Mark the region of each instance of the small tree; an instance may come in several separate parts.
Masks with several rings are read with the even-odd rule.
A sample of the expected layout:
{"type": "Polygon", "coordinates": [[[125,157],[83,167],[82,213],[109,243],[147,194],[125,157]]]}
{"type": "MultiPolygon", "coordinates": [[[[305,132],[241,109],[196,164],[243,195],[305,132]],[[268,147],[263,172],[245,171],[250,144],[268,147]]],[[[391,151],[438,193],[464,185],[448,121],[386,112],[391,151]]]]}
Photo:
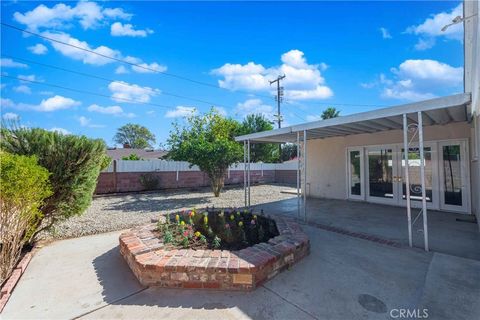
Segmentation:
{"type": "Polygon", "coordinates": [[[113,139],[115,143],[123,145],[128,145],[132,148],[137,148],[141,149],[148,148],[152,148],[152,146],[155,142],[155,135],[149,131],[149,129],[141,125],[129,123],[117,129],[117,131],[113,139]]]}
{"type": "Polygon", "coordinates": [[[84,136],[66,135],[37,128],[30,129],[14,126],[9,128],[2,128],[0,145],[4,150],[14,154],[30,156],[35,155],[38,159],[39,164],[47,169],[51,174],[49,179],[53,189],[53,194],[47,198],[41,208],[42,214],[35,223],[35,231],[30,240],[43,229],[49,228],[57,221],[81,214],[90,204],[100,170],[109,165],[109,159],[106,155],[106,147],[102,139],[93,140],[84,136]]]}
{"type": "Polygon", "coordinates": [[[321,117],[324,120],[334,118],[339,116],[340,115],[340,111],[336,110],[337,109],[333,107],[329,107],[323,111],[321,117]]]}
{"type": "Polygon", "coordinates": [[[282,161],[286,161],[294,159],[296,156],[297,158],[297,148],[296,144],[288,143],[287,143],[282,147],[281,160],[282,161]]]}
{"type": "MultiPolygon", "coordinates": [[[[250,149],[250,158],[252,162],[278,162],[279,158],[279,150],[278,146],[274,144],[269,144],[259,143],[257,144],[252,144],[250,149]]],[[[242,123],[239,131],[239,135],[243,135],[253,133],[271,130],[274,128],[271,122],[270,122],[261,114],[251,114],[246,116],[242,123]]]]}
{"type": "Polygon", "coordinates": [[[15,266],[20,256],[21,251],[26,242],[35,231],[36,221],[41,218],[42,214],[39,209],[42,205],[45,198],[51,195],[50,185],[48,184],[49,173],[46,169],[38,165],[36,157],[19,156],[0,151],[0,253],[0,285],[8,277],[15,266]]]}
{"type": "Polygon", "coordinates": [[[136,154],[133,153],[128,156],[126,156],[122,157],[122,160],[142,160],[142,158],[141,158],[136,154]]]}
{"type": "Polygon", "coordinates": [[[209,113],[202,115],[192,115],[186,118],[186,125],[182,127],[175,123],[174,128],[170,133],[167,143],[170,149],[168,157],[174,160],[181,161],[187,161],[192,165],[197,165],[201,171],[205,172],[210,179],[214,196],[218,197],[224,185],[224,180],[228,167],[232,164],[239,161],[242,156],[242,146],[233,140],[239,128],[239,123],[234,120],[222,117],[219,113],[212,109],[209,113]]]}

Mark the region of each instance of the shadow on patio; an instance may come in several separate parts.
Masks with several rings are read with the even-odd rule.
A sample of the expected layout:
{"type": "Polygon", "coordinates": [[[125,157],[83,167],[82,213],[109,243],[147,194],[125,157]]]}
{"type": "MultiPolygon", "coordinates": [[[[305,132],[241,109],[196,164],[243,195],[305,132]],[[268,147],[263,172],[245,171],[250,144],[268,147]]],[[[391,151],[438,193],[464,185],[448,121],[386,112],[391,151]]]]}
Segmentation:
{"type": "MultiPolygon", "coordinates": [[[[408,246],[408,237],[406,208],[362,202],[328,199],[308,198],[307,203],[307,221],[314,224],[342,229],[352,232],[376,237],[408,246]]],[[[480,260],[480,235],[477,224],[473,221],[473,216],[428,210],[428,221],[429,244],[432,251],[473,259],[480,260]]],[[[255,206],[258,210],[263,209],[266,214],[283,214],[303,219],[303,209],[297,210],[297,198],[262,204],[255,206]]],[[[413,227],[413,246],[423,249],[423,232],[421,216],[413,227]]],[[[421,209],[412,209],[412,220],[421,209]]]]}

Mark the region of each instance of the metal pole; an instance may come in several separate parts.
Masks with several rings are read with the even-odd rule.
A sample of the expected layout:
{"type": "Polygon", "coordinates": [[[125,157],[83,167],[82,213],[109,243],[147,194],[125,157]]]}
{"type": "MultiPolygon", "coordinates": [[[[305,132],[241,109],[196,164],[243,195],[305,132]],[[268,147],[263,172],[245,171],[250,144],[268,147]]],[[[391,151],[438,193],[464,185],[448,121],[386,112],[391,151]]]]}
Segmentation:
{"type": "Polygon", "coordinates": [[[405,172],[406,196],[407,214],[408,226],[408,230],[409,246],[412,247],[412,236],[411,213],[411,201],[409,177],[409,156],[408,133],[408,122],[407,115],[403,113],[403,127],[404,149],[405,172]]]}
{"type": "Polygon", "coordinates": [[[247,205],[247,191],[246,170],[246,155],[247,157],[246,148],[246,142],[244,139],[244,146],[243,150],[244,154],[244,160],[243,164],[244,164],[243,168],[244,174],[244,202],[245,208],[247,205]]]}
{"type": "Polygon", "coordinates": [[[421,111],[417,113],[418,117],[419,142],[419,144],[421,165],[420,166],[421,175],[422,195],[422,205],[423,221],[424,241],[425,251],[429,251],[428,238],[428,234],[427,211],[426,194],[425,171],[424,145],[423,130],[423,124],[422,113],[421,111]]]}
{"type": "Polygon", "coordinates": [[[297,217],[300,218],[300,133],[298,130],[297,135],[297,217]]]}
{"type": "Polygon", "coordinates": [[[248,185],[248,208],[250,208],[251,201],[250,200],[250,166],[250,140],[247,140],[247,147],[248,167],[248,179],[247,177],[248,185]]]}
{"type": "Polygon", "coordinates": [[[307,213],[306,202],[307,194],[306,190],[307,184],[307,132],[308,131],[304,130],[304,147],[303,156],[304,164],[303,168],[304,172],[303,173],[303,181],[304,179],[302,191],[304,198],[303,197],[304,211],[304,219],[306,222],[307,218],[307,213]]]}

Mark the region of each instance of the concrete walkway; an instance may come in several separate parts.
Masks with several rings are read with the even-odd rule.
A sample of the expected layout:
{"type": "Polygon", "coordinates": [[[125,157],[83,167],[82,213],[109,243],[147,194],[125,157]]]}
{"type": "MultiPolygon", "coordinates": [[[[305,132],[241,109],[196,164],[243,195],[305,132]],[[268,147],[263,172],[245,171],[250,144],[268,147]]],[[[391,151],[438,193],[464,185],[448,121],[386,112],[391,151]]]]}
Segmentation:
{"type": "Polygon", "coordinates": [[[480,262],[438,253],[428,253],[415,249],[391,247],[310,227],[304,227],[311,240],[311,254],[290,270],[282,273],[251,293],[145,288],[140,286],[118,252],[118,232],[54,242],[37,252],[0,317],[4,319],[182,319],[388,319],[393,308],[427,309],[431,319],[473,319],[480,314],[480,262]]]}

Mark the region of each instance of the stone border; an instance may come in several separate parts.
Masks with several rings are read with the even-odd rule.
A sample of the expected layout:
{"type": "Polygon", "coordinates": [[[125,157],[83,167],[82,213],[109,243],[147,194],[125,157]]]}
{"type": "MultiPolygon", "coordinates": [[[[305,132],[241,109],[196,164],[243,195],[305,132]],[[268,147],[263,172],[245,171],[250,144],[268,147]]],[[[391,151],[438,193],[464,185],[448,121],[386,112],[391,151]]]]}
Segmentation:
{"type": "Polygon", "coordinates": [[[16,267],[12,272],[9,278],[4,283],[0,291],[0,314],[8,301],[14,288],[25,271],[32,257],[32,250],[31,252],[26,253],[18,263],[16,267]]]}
{"type": "Polygon", "coordinates": [[[162,241],[153,235],[152,231],[156,228],[156,224],[151,224],[133,229],[120,235],[120,252],[141,284],[145,286],[156,286],[176,288],[187,288],[233,290],[252,290],[273,277],[281,271],[291,266],[309,254],[310,243],[308,237],[301,229],[299,225],[289,218],[266,216],[276,222],[279,235],[265,243],[261,243],[238,251],[218,250],[195,250],[191,249],[169,250],[164,250],[162,241]]]}

